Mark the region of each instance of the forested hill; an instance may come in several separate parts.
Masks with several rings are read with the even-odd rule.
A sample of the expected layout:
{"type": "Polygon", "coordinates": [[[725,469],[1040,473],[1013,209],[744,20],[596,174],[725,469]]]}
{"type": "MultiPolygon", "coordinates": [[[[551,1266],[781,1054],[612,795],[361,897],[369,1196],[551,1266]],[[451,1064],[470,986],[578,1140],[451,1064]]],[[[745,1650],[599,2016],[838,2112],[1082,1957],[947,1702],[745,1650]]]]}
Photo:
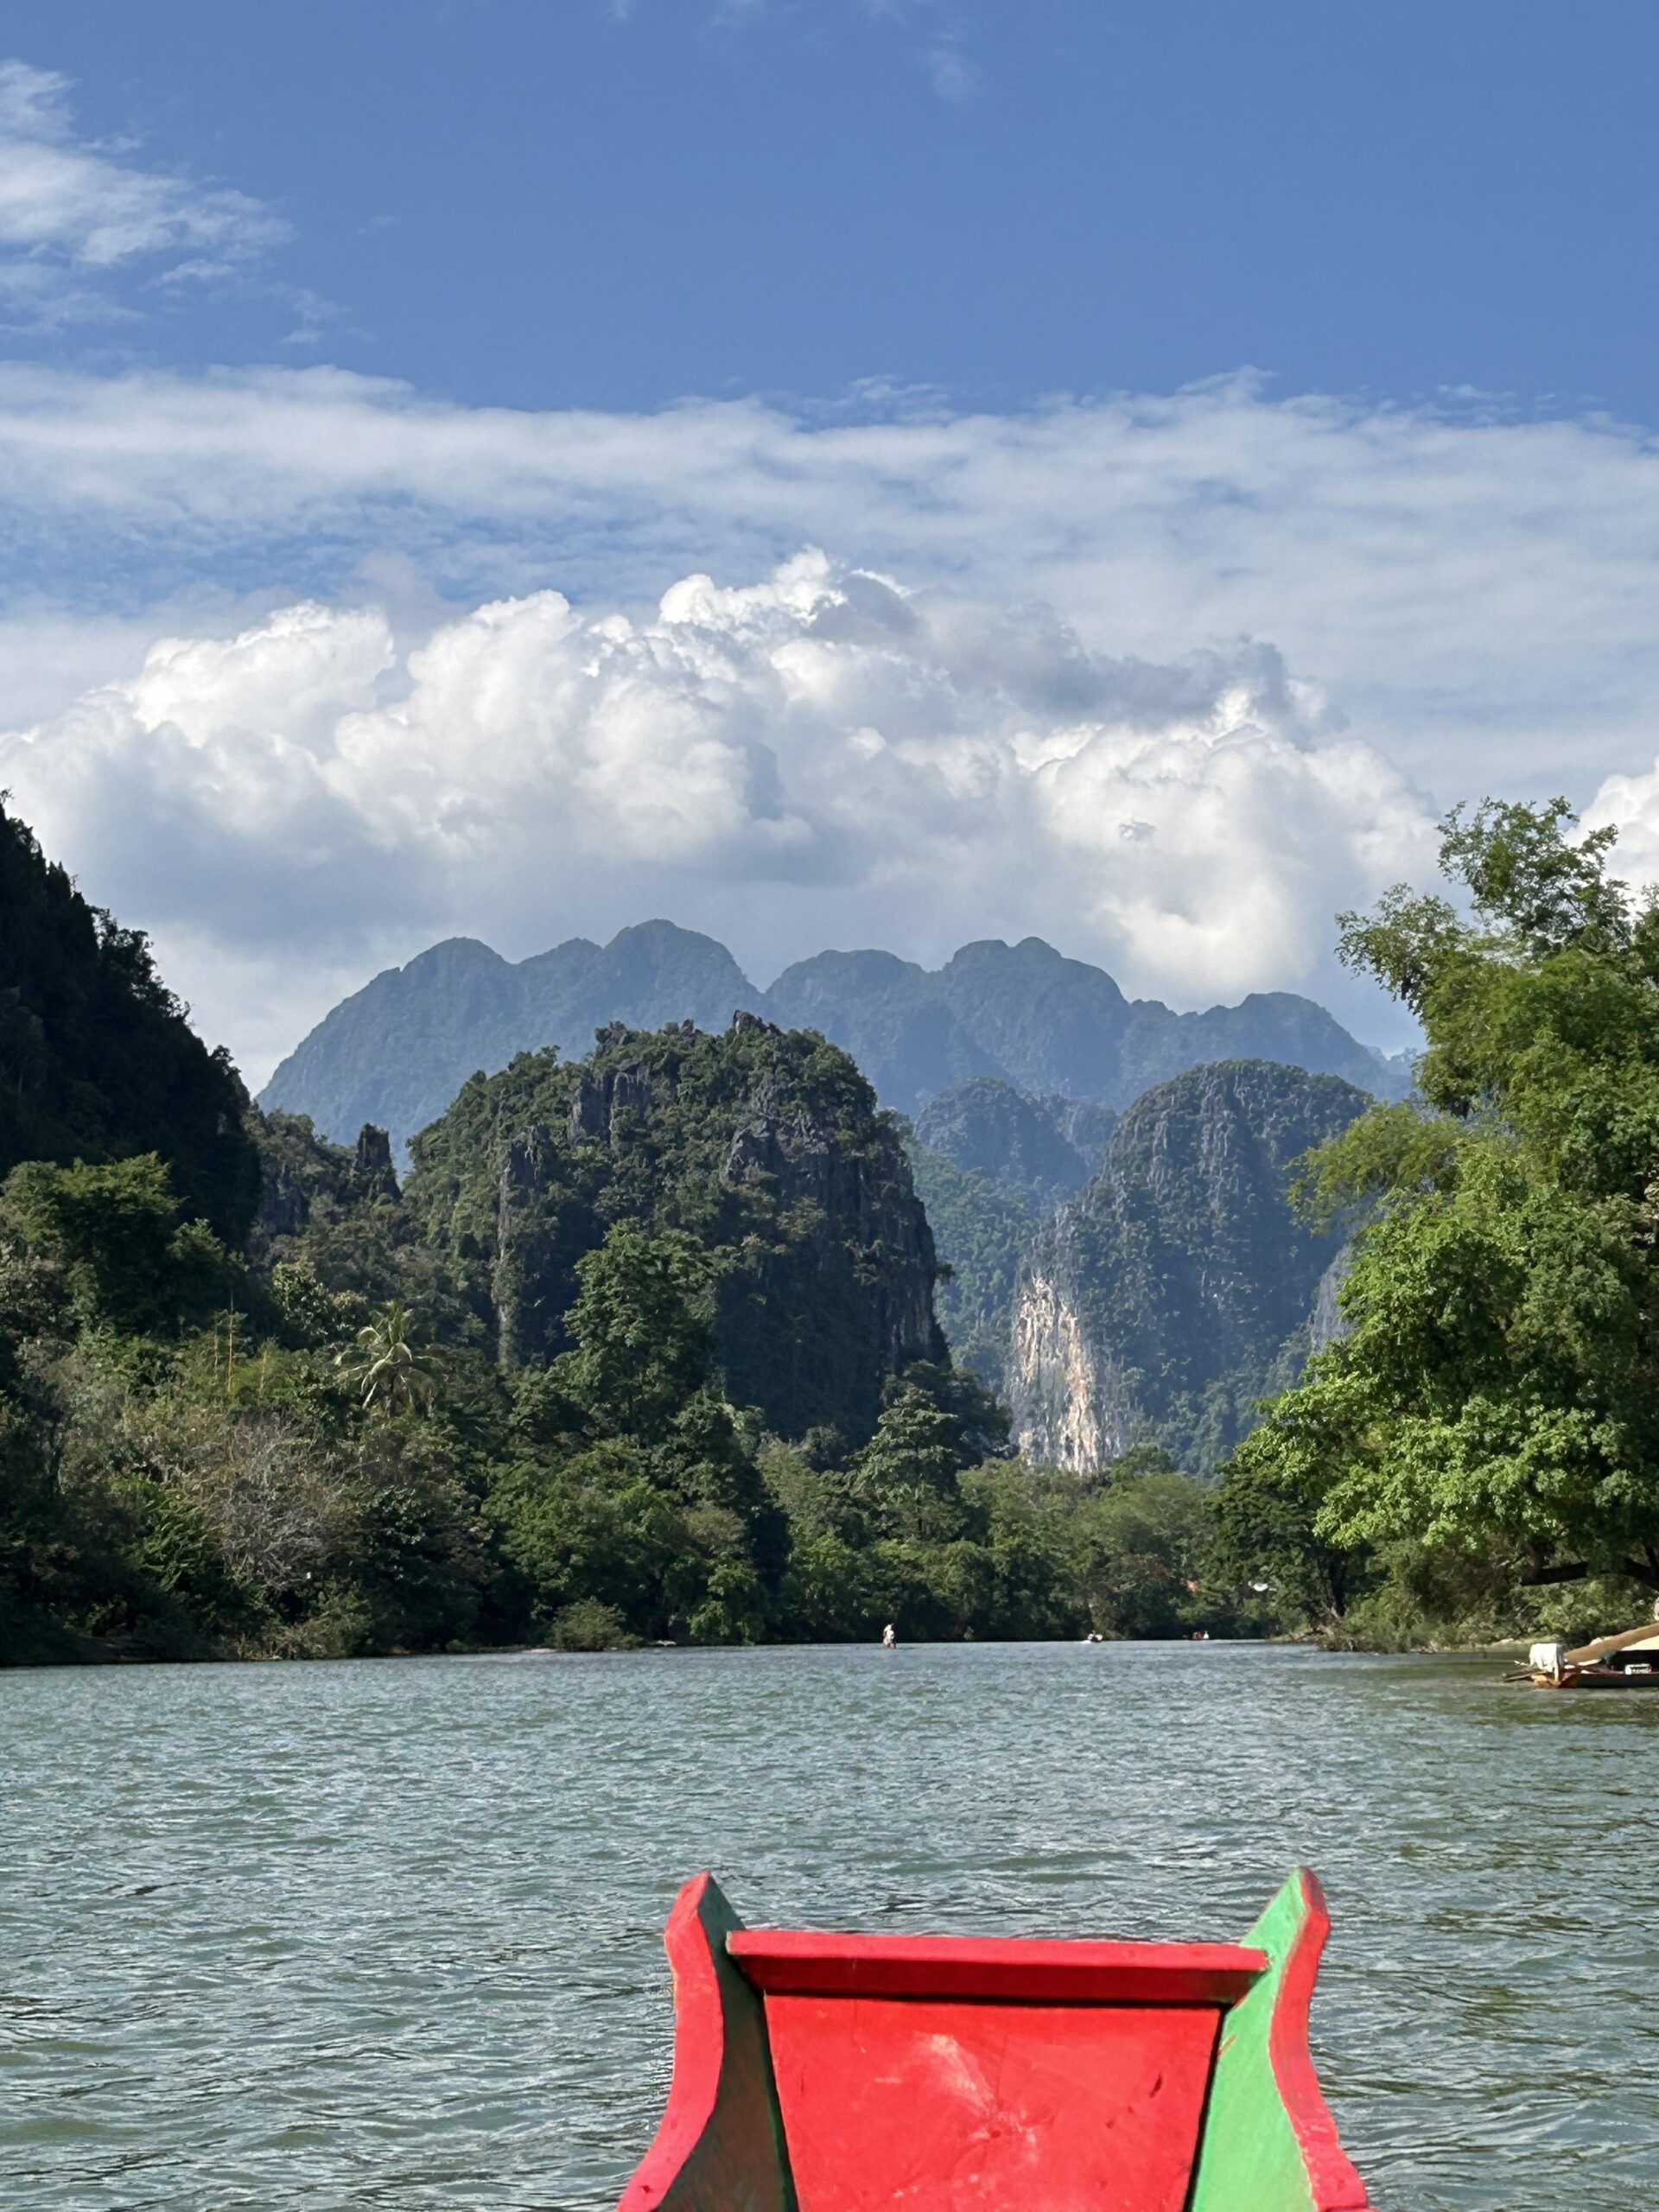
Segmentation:
{"type": "MultiPolygon", "coordinates": [[[[606,1027],[584,1060],[540,1051],[474,1077],[418,1138],[404,1189],[384,1128],[334,1147],[301,1117],[250,1109],[231,1067],[196,1041],[137,936],[86,904],[21,825],[0,814],[0,1661],[125,1656],[334,1656],[552,1640],[563,1647],[797,1637],[1077,1635],[1307,1628],[1351,1637],[1587,1631],[1659,1586],[1653,1312],[1659,918],[1605,872],[1610,830],[1576,839],[1560,801],[1449,816],[1441,865],[1473,914],[1401,890],[1344,926],[1344,955],[1394,989],[1427,1032],[1420,1098],[1379,1107],[1340,1077],[1262,1060],[1200,1065],[1116,1109],[1076,1096],[1098,1038],[1044,1036],[1074,966],[1041,947],[978,947],[952,963],[1028,979],[982,1035],[1050,1086],[1022,1092],[986,1071],[935,1094],[909,1131],[834,1043],[743,1013],[713,1033],[683,1020],[606,1027]],[[935,1286],[957,1348],[1009,1389],[1019,1426],[938,1340],[935,1286]]],[[[610,955],[672,997],[687,939],[649,933],[610,955]]],[[[729,995],[721,948],[700,939],[697,972],[729,995]]],[[[1084,978],[1104,1024],[1112,987],[1084,978]]]]}
{"type": "Polygon", "coordinates": [[[1140,1440],[1152,1437],[1194,1471],[1214,1468],[1252,1424],[1258,1399],[1294,1382],[1308,1352],[1335,1323],[1332,1271],[1343,1243],[1339,1230],[1313,1230],[1293,1217],[1287,1187],[1297,1160],[1356,1121],[1370,1102],[1341,1079],[1258,1061],[1201,1066],[1142,1096],[1114,1129],[1099,1172],[1084,1192],[1038,1230],[1027,1245],[1015,1285],[1007,1381],[1020,1442],[1034,1457],[1085,1471],[1109,1464],[1140,1440]]]}
{"type": "Polygon", "coordinates": [[[497,1076],[471,1079],[447,1113],[416,1138],[404,1203],[462,1274],[505,1370],[541,1366],[569,1349],[581,1262],[620,1223],[690,1240],[711,1290],[714,1359],[733,1402],[758,1408],[768,1428],[784,1438],[832,1429],[843,1446],[863,1444],[877,1422],[884,1385],[912,1363],[943,1356],[932,1303],[936,1268],[932,1238],[899,1141],[848,1056],[819,1039],[741,1014],[721,1035],[705,1034],[688,1021],[648,1033],[610,1027],[586,1063],[565,1063],[551,1052],[518,1057],[497,1076]]]}
{"type": "Polygon", "coordinates": [[[244,1124],[247,1099],[237,1073],[222,1053],[211,1053],[193,1033],[183,1010],[156,975],[143,937],[87,903],[61,868],[46,860],[30,830],[0,806],[0,1180],[22,1160],[104,1162],[156,1151],[167,1158],[175,1191],[190,1215],[206,1219],[233,1242],[246,1230],[259,1185],[257,1153],[244,1124]]]}
{"type": "MultiPolygon", "coordinates": [[[[582,1061],[542,1051],[474,1079],[416,1141],[414,1171],[401,1188],[385,1129],[365,1126],[351,1152],[327,1143],[304,1118],[251,1109],[229,1065],[202,1051],[134,936],[89,907],[11,823],[3,852],[9,1172],[0,1182],[0,1660],[348,1654],[538,1640],[580,1649],[652,1637],[719,1643],[775,1637],[872,1635],[897,1614],[914,1634],[1052,1634],[1112,1605],[1098,1530],[1036,1538],[1035,1513],[1070,1532],[1075,1496],[1034,1505],[1007,1451],[1007,1415],[949,1359],[935,1318],[936,1251],[897,1128],[845,1052],[741,1013],[715,1034],[683,1020],[645,1030],[611,1024],[582,1061]]],[[[1200,1519],[1182,1491],[1158,1541],[1185,1562],[1200,1519]]],[[[1156,1626],[1183,1612],[1185,1584],[1170,1564],[1156,1603],[1123,1616],[1156,1626]]]]}
{"type": "Polygon", "coordinates": [[[1409,1087],[1408,1070],[1359,1045],[1323,1007],[1293,994],[1254,995],[1238,1006],[1179,1015],[1156,1001],[1128,1001],[1104,971],[1061,955],[1039,939],[969,944],[936,972],[882,951],[826,952],[788,968],[766,990],[752,984],[721,944],[662,920],[626,930],[603,947],[579,938],[515,965],[473,939],[453,939],[379,976],[334,1009],[275,1071],[261,1103],[308,1116],[321,1131],[346,1141],[365,1120],[389,1128],[397,1147],[444,1109],[470,1074],[501,1069],[518,1052],[556,1046],[569,1058],[586,1053],[595,1030],[614,1020],[644,1030],[683,1019],[719,1031],[740,1008],[795,1028],[814,1028],[852,1054],[885,1106],[910,1114],[969,1077],[988,1077],[1027,1091],[1121,1109],[1149,1087],[1203,1061],[1257,1057],[1338,1075],[1377,1096],[1399,1096],[1409,1087]]]}

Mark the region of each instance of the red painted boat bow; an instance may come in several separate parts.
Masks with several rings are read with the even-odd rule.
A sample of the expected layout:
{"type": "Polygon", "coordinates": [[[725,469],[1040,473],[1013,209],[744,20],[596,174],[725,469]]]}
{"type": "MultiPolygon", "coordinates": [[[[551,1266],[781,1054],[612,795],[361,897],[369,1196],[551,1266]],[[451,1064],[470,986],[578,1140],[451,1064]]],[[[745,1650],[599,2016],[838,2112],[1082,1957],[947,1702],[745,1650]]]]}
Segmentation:
{"type": "Polygon", "coordinates": [[[700,1875],[679,1893],[665,1932],[677,2001],[673,2081],[657,2137],[621,2200],[620,2212],[1365,2212],[1365,2190],[1342,2151],[1306,2047],[1308,2005],[1330,1920],[1316,1878],[1304,1870],[1291,1878],[1243,1946],[1047,1942],[744,1930],[713,1878],[700,1875]]]}

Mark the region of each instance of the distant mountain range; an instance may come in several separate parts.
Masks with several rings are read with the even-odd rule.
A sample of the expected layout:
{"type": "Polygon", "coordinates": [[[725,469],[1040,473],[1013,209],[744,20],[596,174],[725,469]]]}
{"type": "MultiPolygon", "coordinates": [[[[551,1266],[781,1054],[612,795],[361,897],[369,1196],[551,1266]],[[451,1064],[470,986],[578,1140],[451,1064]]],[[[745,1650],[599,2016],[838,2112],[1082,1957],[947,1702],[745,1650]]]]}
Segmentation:
{"type": "MultiPolygon", "coordinates": [[[[598,1030],[616,1020],[645,1031],[679,1020],[718,1033],[741,1008],[791,1028],[813,1027],[851,1053],[885,1105],[912,1115],[971,1077],[987,1077],[1044,1100],[1122,1110],[1150,1087],[1205,1062],[1255,1058],[1339,1076],[1378,1096],[1402,1096],[1411,1084],[1408,1065],[1359,1044],[1324,1007],[1291,993],[1254,994],[1236,1006],[1179,1014],[1156,1001],[1129,1001],[1104,970],[1064,957],[1040,939],[976,942],[935,971],[883,951],[824,952],[789,967],[765,990],[753,984],[721,944],[658,919],[625,929],[604,946],[580,938],[514,964],[475,939],[451,938],[372,981],[333,1009],[275,1071],[260,1103],[308,1116],[322,1135],[350,1141],[366,1121],[388,1129],[397,1147],[442,1113],[471,1074],[500,1070],[519,1052],[555,1046],[568,1058],[586,1055],[598,1030]]],[[[1057,1126],[1054,1138],[1086,1161],[1094,1146],[1057,1126]]],[[[1051,1174],[1034,1166],[1037,1179],[1064,1185],[1076,1172],[1051,1174]]]]}

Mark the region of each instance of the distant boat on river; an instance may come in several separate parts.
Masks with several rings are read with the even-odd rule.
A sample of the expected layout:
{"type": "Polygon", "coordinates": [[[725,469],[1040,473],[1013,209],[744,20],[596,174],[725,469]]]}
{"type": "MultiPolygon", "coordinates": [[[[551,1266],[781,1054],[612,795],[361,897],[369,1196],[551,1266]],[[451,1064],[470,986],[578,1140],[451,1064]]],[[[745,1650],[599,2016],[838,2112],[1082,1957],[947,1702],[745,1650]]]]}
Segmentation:
{"type": "Polygon", "coordinates": [[[1571,1650],[1558,1642],[1534,1643],[1523,1667],[1526,1677],[1536,1687],[1554,1689],[1659,1689],[1659,1609],[1656,1605],[1655,1619],[1636,1628],[1594,1640],[1571,1650]]]}
{"type": "Polygon", "coordinates": [[[620,2212],[1364,2212],[1369,2201],[1321,2097],[1306,2044],[1308,2005],[1329,1921],[1316,1878],[1299,1869],[1239,1945],[845,1935],[745,1929],[709,1874],[682,1889],[666,1929],[677,2007],[672,2085],[656,2139],[622,2197],[620,2212]]]}

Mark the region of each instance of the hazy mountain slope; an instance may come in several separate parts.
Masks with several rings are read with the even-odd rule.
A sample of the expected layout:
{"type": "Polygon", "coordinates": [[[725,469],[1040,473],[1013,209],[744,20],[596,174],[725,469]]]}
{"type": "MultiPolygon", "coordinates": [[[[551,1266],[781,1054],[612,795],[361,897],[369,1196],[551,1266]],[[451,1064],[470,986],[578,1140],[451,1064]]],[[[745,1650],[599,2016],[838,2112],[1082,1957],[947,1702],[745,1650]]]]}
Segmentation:
{"type": "Polygon", "coordinates": [[[645,1030],[684,1019],[712,1031],[724,1030],[736,1010],[765,1011],[766,1000],[715,940],[654,920],[624,930],[604,947],[580,938],[514,964],[474,939],[447,939],[400,969],[386,970],[333,1010],[277,1068],[261,1096],[262,1106],[307,1115],[324,1135],[345,1141],[367,1122],[390,1130],[395,1147],[445,1111],[470,1075],[499,1070],[518,1052],[554,1047],[567,1057],[582,1057],[591,1048],[596,1030],[614,1020],[645,1030]]]}
{"type": "Polygon", "coordinates": [[[1085,1166],[1085,1181],[1097,1172],[1119,1117],[1118,1112],[1092,1101],[1050,1096],[1036,1102],[1085,1166]]]}
{"type": "Polygon", "coordinates": [[[618,1020],[644,1031],[685,1019],[710,1032],[724,1031],[736,1011],[764,1012],[765,996],[747,977],[724,946],[706,936],[659,919],[623,929],[603,948],[580,938],[518,964],[527,1008],[546,1030],[544,1040],[568,1054],[587,1054],[597,1030],[618,1020]]]}
{"type": "Polygon", "coordinates": [[[767,994],[775,1017],[793,1026],[813,1027],[852,1054],[886,1104],[912,1112],[925,1099],[975,1075],[1004,1077],[1007,1071],[957,1016],[937,988],[937,977],[926,969],[884,951],[830,952],[792,965],[779,976],[767,994]]]}
{"type": "Polygon", "coordinates": [[[1109,974],[1087,963],[1065,957],[1039,938],[1028,938],[1012,946],[997,940],[980,941],[962,948],[932,980],[939,995],[963,1027],[1024,1090],[1119,1103],[1121,1041],[1136,1011],[1109,974]]]}
{"type": "Polygon", "coordinates": [[[1122,1039],[1116,1103],[1125,1106],[1153,1084],[1166,1081],[1192,1067],[1229,1059],[1257,1058],[1337,1076],[1381,1096],[1403,1096],[1411,1085],[1408,1064],[1391,1061],[1358,1043],[1324,1007],[1295,994],[1251,994],[1237,1005],[1175,1015],[1157,1002],[1136,1002],[1122,1039]]]}
{"type": "Polygon", "coordinates": [[[1223,1058],[1262,1058],[1335,1074],[1383,1096],[1400,1096],[1409,1085],[1409,1071],[1359,1045],[1325,1009],[1294,994],[1256,994],[1235,1007],[1179,1014],[1156,1001],[1128,1001],[1109,976],[1033,938],[1012,946],[993,939],[965,946],[935,972],[880,953],[825,953],[787,969],[771,988],[772,1003],[781,1017],[816,1027],[855,1055],[887,1105],[914,1115],[934,1096],[974,1075],[990,1075],[1028,1094],[1087,1100],[1121,1110],[1147,1089],[1194,1065],[1223,1058]]]}
{"type": "Polygon", "coordinates": [[[956,1363],[970,1369],[1001,1395],[1007,1395],[1012,1308],[1020,1264],[1040,1220],[1022,1200],[979,1171],[965,1168],[913,1141],[908,1150],[916,1189],[927,1217],[944,1274],[935,1291],[936,1312],[956,1363]]]}
{"type": "Polygon", "coordinates": [[[399,1141],[442,1111],[472,1071],[501,1065],[526,1043],[527,1018],[518,971],[487,946],[469,938],[454,938],[435,945],[402,969],[387,969],[335,1007],[279,1065],[259,1097],[264,1108],[307,1116],[323,1135],[343,1142],[365,1122],[385,1127],[399,1141]]]}
{"type": "Polygon", "coordinates": [[[308,1116],[328,1136],[348,1140],[366,1120],[388,1128],[397,1144],[443,1109],[470,1073],[501,1068],[516,1052],[556,1046],[568,1057],[586,1052],[595,1030],[614,1019],[641,1028],[683,1019],[718,1030],[740,1007],[795,1027],[813,1027],[853,1056],[886,1106],[911,1114],[972,1077],[990,1077],[1036,1096],[1087,1102],[1114,1111],[1188,1066],[1218,1058],[1266,1058],[1335,1074],[1389,1096],[1402,1094],[1409,1074],[1362,1047],[1324,1008],[1291,994],[1255,995],[1238,1006],[1179,1015],[1155,1001],[1128,1001],[1108,974],[1034,939],[970,944],[937,972],[880,950],[823,953],[788,967],[766,992],[755,988],[721,944],[660,920],[625,931],[604,947],[578,938],[514,965],[474,940],[453,939],[372,982],[334,1010],[276,1070],[260,1103],[308,1116]]]}
{"type": "MultiPolygon", "coordinates": [[[[917,1142],[960,1169],[975,1173],[1031,1210],[1044,1211],[1086,1184],[1096,1161],[1077,1147],[1065,1133],[1068,1102],[1036,1099],[995,1078],[978,1076],[936,1096],[913,1118],[917,1142]]],[[[1098,1132],[1101,1147],[1110,1131],[1098,1132]]]]}
{"type": "Polygon", "coordinates": [[[1122,1116],[1099,1173],[1079,1197],[1038,1229],[1022,1260],[1014,1300],[1007,1382],[1018,1438],[1033,1457],[1084,1469],[1103,1465],[1142,1437],[1156,1437],[1193,1472],[1212,1468],[1250,1422],[1255,1398],[1292,1378],[1341,1237],[1313,1235],[1293,1219],[1287,1199],[1287,1170],[1302,1153],[1348,1125],[1370,1103],[1363,1093],[1337,1077],[1254,1060],[1204,1065],[1145,1094],[1122,1116]]]}

